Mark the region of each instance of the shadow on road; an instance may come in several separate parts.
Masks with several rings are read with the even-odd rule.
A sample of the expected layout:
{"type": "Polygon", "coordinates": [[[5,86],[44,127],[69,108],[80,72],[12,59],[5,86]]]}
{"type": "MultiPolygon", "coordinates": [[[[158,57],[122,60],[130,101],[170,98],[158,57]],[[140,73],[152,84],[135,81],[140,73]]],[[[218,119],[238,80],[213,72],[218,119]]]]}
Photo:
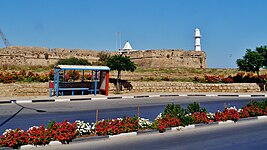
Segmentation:
{"type": "Polygon", "coordinates": [[[11,102],[15,104],[20,107],[21,107],[18,111],[3,122],[0,124],[0,127],[7,123],[9,121],[22,111],[24,109],[35,110],[37,112],[41,112],[39,113],[46,112],[45,110],[41,110],[28,107],[25,107],[17,103],[15,102],[17,101],[13,101],[11,102]]]}

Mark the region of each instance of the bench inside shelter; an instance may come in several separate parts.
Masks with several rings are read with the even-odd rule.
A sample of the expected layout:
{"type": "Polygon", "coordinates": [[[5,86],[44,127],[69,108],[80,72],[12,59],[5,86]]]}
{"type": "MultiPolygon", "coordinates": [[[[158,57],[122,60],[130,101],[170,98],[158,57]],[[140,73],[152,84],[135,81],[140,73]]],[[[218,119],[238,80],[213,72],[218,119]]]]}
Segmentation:
{"type": "MultiPolygon", "coordinates": [[[[59,89],[58,89],[61,94],[61,96],[68,95],[80,95],[93,94],[94,92],[94,82],[74,82],[68,83],[69,82],[65,83],[60,83],[59,85],[59,89]]],[[[99,91],[99,81],[97,81],[97,84],[96,93],[100,92],[99,91]]]]}

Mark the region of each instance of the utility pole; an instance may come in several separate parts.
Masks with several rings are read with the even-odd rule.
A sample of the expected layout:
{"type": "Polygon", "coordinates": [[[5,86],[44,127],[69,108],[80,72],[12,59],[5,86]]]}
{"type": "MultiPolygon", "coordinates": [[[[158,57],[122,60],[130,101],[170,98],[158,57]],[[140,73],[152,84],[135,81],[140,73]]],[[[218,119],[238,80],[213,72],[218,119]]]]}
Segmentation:
{"type": "Polygon", "coordinates": [[[10,46],[10,44],[5,37],[2,31],[1,30],[0,28],[0,36],[1,36],[4,43],[6,47],[10,46]]]}

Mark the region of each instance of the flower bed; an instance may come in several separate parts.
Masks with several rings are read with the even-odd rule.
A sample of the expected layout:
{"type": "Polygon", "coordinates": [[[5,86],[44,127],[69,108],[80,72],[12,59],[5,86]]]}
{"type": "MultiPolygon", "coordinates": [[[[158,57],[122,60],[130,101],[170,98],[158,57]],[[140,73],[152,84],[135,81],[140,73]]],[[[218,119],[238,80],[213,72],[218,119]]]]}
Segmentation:
{"type": "Polygon", "coordinates": [[[140,130],[155,129],[161,132],[166,131],[166,128],[182,126],[186,126],[196,124],[206,124],[211,122],[220,121],[226,121],[231,120],[236,122],[241,118],[254,117],[256,116],[267,115],[267,100],[264,100],[260,102],[255,101],[251,101],[250,103],[238,110],[234,107],[226,108],[222,112],[218,111],[215,113],[207,113],[206,108],[201,108],[198,103],[189,104],[186,110],[179,105],[170,104],[165,108],[164,112],[159,114],[153,122],[149,121],[148,119],[135,117],[129,117],[119,118],[108,120],[102,120],[95,123],[89,123],[82,121],[78,120],[72,123],[66,121],[62,122],[50,122],[46,128],[42,125],[38,127],[36,126],[32,127],[28,130],[26,132],[22,130],[18,129],[12,130],[10,129],[6,130],[0,138],[0,147],[5,147],[18,148],[23,145],[27,145],[28,144],[37,146],[40,145],[46,145],[53,141],[58,141],[63,144],[67,144],[71,141],[78,136],[88,135],[95,136],[115,135],[123,133],[127,133],[140,130]]]}
{"type": "Polygon", "coordinates": [[[129,118],[131,117],[126,117],[124,118],[120,118],[109,120],[103,120],[96,123],[95,128],[95,133],[98,135],[114,135],[122,133],[126,133],[136,131],[138,130],[138,119],[137,117],[129,118]]]}
{"type": "Polygon", "coordinates": [[[196,77],[195,76],[194,81],[198,82],[207,83],[265,83],[265,81],[263,81],[267,79],[267,74],[263,74],[259,76],[250,72],[246,73],[242,72],[240,72],[233,76],[230,76],[232,75],[225,77],[222,75],[214,75],[208,76],[210,75],[204,75],[204,77],[196,77]]]}

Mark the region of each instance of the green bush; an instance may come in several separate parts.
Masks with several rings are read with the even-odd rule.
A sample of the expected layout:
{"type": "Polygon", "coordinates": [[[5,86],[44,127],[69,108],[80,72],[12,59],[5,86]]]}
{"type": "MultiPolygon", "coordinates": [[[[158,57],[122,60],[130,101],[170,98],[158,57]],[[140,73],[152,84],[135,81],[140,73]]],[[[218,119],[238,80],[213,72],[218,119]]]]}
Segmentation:
{"type": "Polygon", "coordinates": [[[249,102],[246,106],[248,107],[253,106],[251,107],[255,107],[255,106],[262,109],[266,109],[267,107],[267,99],[265,99],[260,102],[254,100],[249,102]]]}
{"type": "Polygon", "coordinates": [[[169,116],[170,114],[172,118],[173,117],[175,116],[179,118],[181,116],[185,116],[183,115],[187,114],[185,109],[180,106],[179,104],[176,105],[173,103],[169,104],[168,104],[164,110],[163,115],[169,114],[169,116]]]}
{"type": "Polygon", "coordinates": [[[187,107],[187,111],[188,113],[201,112],[205,112],[206,113],[207,112],[206,108],[201,108],[199,103],[195,102],[193,103],[188,105],[187,107]]]}
{"type": "Polygon", "coordinates": [[[63,59],[57,60],[59,61],[55,64],[60,65],[91,65],[90,61],[89,63],[88,60],[84,59],[80,59],[73,57],[72,57],[67,59],[63,59]]]}
{"type": "Polygon", "coordinates": [[[176,105],[172,103],[173,104],[168,104],[164,110],[163,115],[163,117],[167,115],[166,114],[170,115],[171,117],[175,117],[179,118],[182,126],[186,126],[192,124],[193,122],[193,120],[191,116],[187,113],[186,109],[182,108],[179,104],[176,105]]]}

